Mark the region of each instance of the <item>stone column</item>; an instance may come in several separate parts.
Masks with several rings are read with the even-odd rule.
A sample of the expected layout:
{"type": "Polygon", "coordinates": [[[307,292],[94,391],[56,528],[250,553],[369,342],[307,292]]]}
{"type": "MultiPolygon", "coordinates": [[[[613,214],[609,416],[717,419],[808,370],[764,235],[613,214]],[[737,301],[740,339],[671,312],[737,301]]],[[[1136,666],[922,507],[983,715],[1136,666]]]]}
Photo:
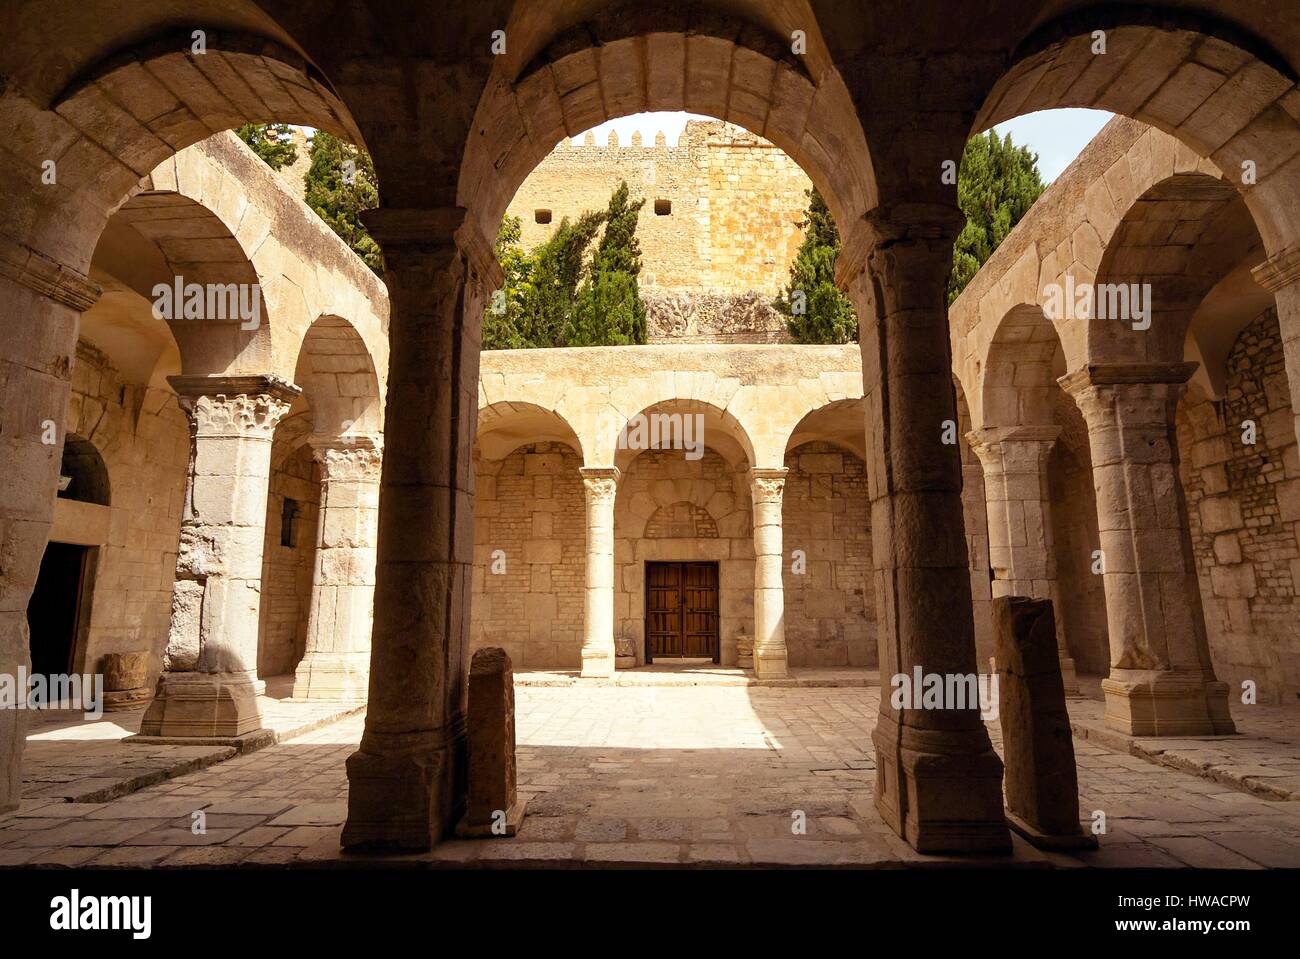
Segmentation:
{"type": "Polygon", "coordinates": [[[321,494],[311,604],[304,657],[296,670],[294,698],[364,701],[368,687],[382,444],[372,436],[353,436],[327,440],[315,439],[311,443],[321,474],[321,494]]]}
{"type": "Polygon", "coordinates": [[[1228,710],[1226,684],[1217,681],[1212,666],[1186,516],[1185,496],[1179,479],[1175,419],[1177,403],[1196,365],[1189,363],[1148,363],[1084,367],[1061,378],[1061,385],[1074,397],[1088,425],[1102,554],[1111,660],[1111,674],[1103,683],[1107,725],[1133,735],[1209,735],[1235,732],[1228,710]]]}
{"type": "MultiPolygon", "coordinates": [[[[993,598],[1016,596],[1051,600],[1054,608],[1061,608],[1051,522],[1047,467],[1050,453],[1062,429],[1055,425],[986,428],[967,433],[967,438],[983,467],[989,535],[989,557],[995,576],[992,586],[993,598]]],[[[1061,619],[1055,623],[1062,681],[1067,695],[1078,695],[1076,668],[1066,644],[1061,619]]]]}
{"type": "MultiPolygon", "coordinates": [[[[53,519],[69,399],[71,361],[75,354],[79,316],[97,301],[101,290],[84,275],[0,235],[0,329],[0,673],[15,677],[31,668],[27,612],[53,519]]],[[[0,813],[18,806],[27,710],[0,709],[0,813]]]]}
{"type": "Polygon", "coordinates": [[[750,470],[755,558],[754,637],[753,656],[755,677],[761,679],[779,679],[788,677],[788,658],[784,632],[782,506],[784,485],[788,468],[754,468],[750,470]]]}
{"type": "MultiPolygon", "coordinates": [[[[1296,435],[1300,439],[1300,246],[1285,251],[1272,257],[1252,271],[1255,281],[1274,295],[1283,345],[1296,435]]],[[[1297,588],[1300,588],[1300,574],[1297,574],[1297,588]]]]}
{"type": "Polygon", "coordinates": [[[477,415],[478,359],[481,319],[489,291],[499,286],[500,270],[486,241],[466,222],[464,209],[381,208],[364,214],[366,225],[383,250],[390,301],[390,355],[381,482],[368,710],[362,743],[348,761],[349,805],[342,841],[346,848],[427,849],[452,829],[466,806],[466,703],[474,528],[472,447],[477,415]]]}
{"type": "Polygon", "coordinates": [[[961,465],[958,445],[942,442],[957,420],[951,365],[946,299],[953,238],[964,220],[958,210],[945,205],[917,203],[902,208],[895,222],[876,211],[849,230],[836,278],[851,294],[859,316],[863,366],[874,569],[882,694],[879,719],[874,734],[877,769],[875,803],[885,822],[921,852],[1006,850],[1011,846],[1002,804],[1002,763],[992,748],[977,702],[928,710],[909,700],[896,709],[890,686],[894,676],[975,676],[977,671],[970,578],[961,500],[961,465]]]}
{"type": "Polygon", "coordinates": [[[256,674],[263,550],[273,431],[300,389],[274,376],[174,376],[169,379],[191,421],[191,457],[173,593],[171,624],[157,691],[141,722],[140,736],[169,737],[238,737],[261,729],[262,721],[256,697],[265,689],[256,674]]]}
{"type": "Polygon", "coordinates": [[[614,622],[614,508],[620,472],[617,468],[584,467],[579,470],[583,479],[586,501],[586,582],[584,598],[584,631],[581,676],[586,677],[610,677],[615,671],[614,622]]]}

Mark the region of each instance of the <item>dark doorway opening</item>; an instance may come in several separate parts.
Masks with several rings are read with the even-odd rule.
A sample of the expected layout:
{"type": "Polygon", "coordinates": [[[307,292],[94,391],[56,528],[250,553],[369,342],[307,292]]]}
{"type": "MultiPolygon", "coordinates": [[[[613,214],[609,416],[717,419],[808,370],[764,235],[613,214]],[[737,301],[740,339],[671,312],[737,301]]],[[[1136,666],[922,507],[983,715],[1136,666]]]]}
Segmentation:
{"type": "Polygon", "coordinates": [[[646,663],[660,659],[706,658],[720,664],[718,564],[714,562],[648,562],[646,568],[646,663]]]}
{"type": "Polygon", "coordinates": [[[52,542],[47,545],[27,612],[30,635],[30,649],[33,675],[70,674],[76,671],[75,663],[89,568],[90,547],[52,542]]]}

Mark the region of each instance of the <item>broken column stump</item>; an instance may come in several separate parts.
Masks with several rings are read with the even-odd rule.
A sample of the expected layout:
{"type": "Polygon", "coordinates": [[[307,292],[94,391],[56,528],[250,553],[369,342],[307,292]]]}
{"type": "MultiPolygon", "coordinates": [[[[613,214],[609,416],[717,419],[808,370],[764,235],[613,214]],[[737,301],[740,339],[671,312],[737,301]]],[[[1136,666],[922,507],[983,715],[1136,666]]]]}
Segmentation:
{"type": "Polygon", "coordinates": [[[1008,825],[1033,845],[1047,849],[1096,848],[1097,840],[1080,826],[1076,762],[1058,652],[1052,601],[1019,597],[998,597],[992,602],[999,685],[999,716],[1003,740],[1008,825]]]}
{"type": "Polygon", "coordinates": [[[518,799],[516,790],[515,717],[512,663],[504,648],[490,647],[477,650],[472,658],[469,676],[467,733],[468,763],[468,803],[466,815],[456,829],[457,835],[463,837],[494,837],[515,835],[523,819],[526,802],[518,799]]]}

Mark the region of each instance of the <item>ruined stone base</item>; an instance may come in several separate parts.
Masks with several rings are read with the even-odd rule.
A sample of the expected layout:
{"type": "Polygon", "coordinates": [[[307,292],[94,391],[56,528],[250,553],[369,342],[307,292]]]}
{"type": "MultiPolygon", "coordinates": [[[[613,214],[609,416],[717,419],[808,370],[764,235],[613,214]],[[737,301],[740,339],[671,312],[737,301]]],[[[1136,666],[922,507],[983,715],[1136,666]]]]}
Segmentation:
{"type": "Polygon", "coordinates": [[[383,741],[383,752],[365,740],[346,763],[349,784],[347,820],[342,835],[342,848],[349,850],[394,851],[427,851],[443,837],[463,814],[465,802],[465,745],[463,729],[453,744],[440,747],[415,741],[414,734],[374,734],[368,738],[383,741]]]}
{"type": "Polygon", "coordinates": [[[367,700],[369,685],[369,653],[343,653],[307,652],[296,671],[293,692],[293,699],[302,699],[359,702],[367,700]]]}
{"type": "Polygon", "coordinates": [[[1164,671],[1112,670],[1111,676],[1100,683],[1106,701],[1105,720],[1107,727],[1135,736],[1210,736],[1235,734],[1236,730],[1228,709],[1228,685],[1220,682],[1204,682],[1199,675],[1164,671]]]}
{"type": "Polygon", "coordinates": [[[147,685],[133,689],[106,691],[103,696],[103,707],[106,712],[120,711],[138,708],[148,703],[151,698],[151,691],[147,685]]]}
{"type": "Polygon", "coordinates": [[[1052,851],[1063,851],[1093,849],[1099,848],[1099,843],[1096,837],[1084,831],[1081,825],[1078,833],[1050,834],[1043,832],[1008,810],[1006,816],[1009,827],[1036,848],[1052,851]]]}
{"type": "Polygon", "coordinates": [[[616,657],[615,664],[616,669],[630,669],[636,667],[636,656],[620,656],[616,657]]]}
{"type": "Polygon", "coordinates": [[[983,729],[951,731],[904,729],[905,735],[919,745],[946,750],[942,753],[898,746],[896,721],[882,712],[873,736],[877,767],[875,805],[884,822],[921,853],[1006,852],[1011,848],[1010,834],[1003,813],[1002,764],[983,729]]]}
{"type": "Polygon", "coordinates": [[[499,838],[515,836],[523,822],[528,802],[527,798],[520,798],[505,812],[504,823],[497,827],[497,820],[489,820],[485,822],[471,822],[467,815],[458,824],[455,831],[456,836],[463,838],[499,838]]]}
{"type": "Polygon", "coordinates": [[[244,673],[165,672],[160,676],[153,700],[142,719],[139,737],[193,738],[240,737],[262,729],[262,719],[257,699],[265,690],[265,684],[244,673]]]}

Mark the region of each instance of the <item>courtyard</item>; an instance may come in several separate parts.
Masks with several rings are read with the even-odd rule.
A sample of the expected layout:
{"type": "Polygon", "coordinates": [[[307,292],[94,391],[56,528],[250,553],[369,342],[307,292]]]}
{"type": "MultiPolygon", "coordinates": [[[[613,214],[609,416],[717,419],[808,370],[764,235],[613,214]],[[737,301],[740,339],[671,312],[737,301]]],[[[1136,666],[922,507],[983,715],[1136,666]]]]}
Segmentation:
{"type": "MultiPolygon", "coordinates": [[[[356,748],[365,718],[356,712],[246,755],[231,756],[106,801],[88,802],[35,794],[0,819],[0,866],[64,867],[343,866],[385,863],[430,867],[499,867],[894,868],[902,865],[955,866],[1260,869],[1300,867],[1300,737],[1282,709],[1264,707],[1237,722],[1242,734],[1234,742],[1178,740],[1180,768],[1090,743],[1078,730],[1099,729],[1100,701],[1073,699],[1080,799],[1085,825],[1101,810],[1106,818],[1099,851],[1066,854],[1040,851],[1016,837],[1009,856],[921,856],[882,822],[873,804],[875,762],[871,736],[880,704],[876,686],[754,686],[730,682],[728,677],[657,680],[652,672],[620,686],[564,682],[564,675],[525,674],[517,688],[519,792],[530,801],[518,836],[483,840],[450,839],[429,852],[383,857],[339,851],[349,789],[343,760],[356,748]],[[1250,766],[1233,770],[1223,757],[1191,756],[1198,747],[1250,756],[1250,766]],[[201,811],[205,832],[192,828],[201,811]]],[[[48,769],[76,767],[114,745],[80,729],[63,755],[28,753],[48,769]]],[[[308,703],[282,705],[284,713],[308,711],[308,703]]],[[[172,756],[171,769],[182,769],[186,757],[172,756]]],[[[838,679],[823,673],[815,681],[834,684],[838,679]]],[[[995,724],[989,730],[997,748],[1001,737],[995,724]]]]}

